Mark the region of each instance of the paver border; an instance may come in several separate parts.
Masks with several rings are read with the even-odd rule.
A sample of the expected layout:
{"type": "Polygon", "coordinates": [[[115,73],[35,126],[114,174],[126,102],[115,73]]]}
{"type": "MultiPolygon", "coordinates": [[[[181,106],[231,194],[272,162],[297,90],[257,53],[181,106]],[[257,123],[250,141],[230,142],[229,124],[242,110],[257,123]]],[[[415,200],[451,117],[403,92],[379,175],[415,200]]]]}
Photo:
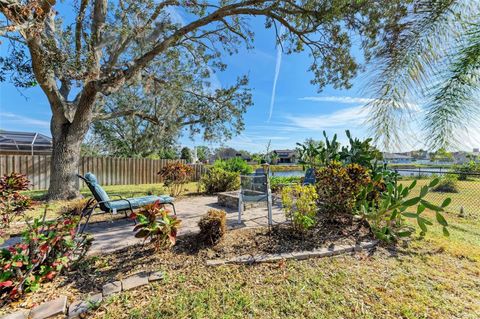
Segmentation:
{"type": "Polygon", "coordinates": [[[375,247],[379,242],[375,240],[373,241],[365,242],[361,242],[354,245],[347,245],[349,246],[342,245],[316,249],[309,251],[301,251],[286,253],[254,255],[244,255],[226,259],[215,259],[206,261],[207,266],[217,266],[231,264],[250,264],[268,262],[276,262],[280,260],[286,260],[290,259],[303,260],[311,258],[316,258],[329,257],[352,252],[358,252],[375,247]]]}
{"type": "MultiPolygon", "coordinates": [[[[150,272],[140,272],[132,275],[120,281],[117,281],[105,284],[102,288],[102,292],[94,294],[83,300],[76,300],[70,303],[68,303],[67,297],[62,295],[57,298],[38,305],[36,307],[29,310],[19,310],[9,314],[3,315],[0,319],[26,319],[31,317],[36,310],[48,307],[48,304],[60,301],[58,300],[64,301],[64,313],[67,318],[78,318],[83,314],[89,311],[91,307],[88,306],[91,301],[98,302],[99,305],[105,298],[114,294],[148,285],[153,282],[165,279],[163,271],[152,271],[150,272]],[[114,289],[114,292],[108,290],[113,284],[121,289],[114,289]],[[130,283],[124,286],[128,289],[124,289],[123,285],[124,281],[130,283]],[[74,310],[73,306],[75,306],[75,312],[70,311],[74,310]],[[139,277],[142,280],[138,281],[139,277]]],[[[54,314],[34,317],[37,319],[43,319],[60,314],[57,312],[54,314]]]]}

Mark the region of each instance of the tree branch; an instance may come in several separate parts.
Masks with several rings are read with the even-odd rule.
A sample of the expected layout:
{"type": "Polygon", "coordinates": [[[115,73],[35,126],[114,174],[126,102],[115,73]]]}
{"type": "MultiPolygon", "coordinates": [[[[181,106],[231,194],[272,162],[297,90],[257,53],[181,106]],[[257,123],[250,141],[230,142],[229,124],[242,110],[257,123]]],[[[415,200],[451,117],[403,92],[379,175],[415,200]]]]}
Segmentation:
{"type": "Polygon", "coordinates": [[[177,30],[171,35],[155,46],[133,62],[131,66],[125,70],[116,73],[115,75],[102,79],[99,84],[102,91],[107,95],[115,91],[126,81],[130,79],[140,72],[148,63],[161,53],[165,51],[187,34],[211,23],[215,21],[219,21],[225,17],[239,14],[258,15],[266,15],[272,7],[267,7],[263,9],[241,8],[243,6],[248,6],[261,4],[270,1],[262,0],[251,0],[222,7],[210,14],[204,17],[192,22],[177,30]]]}
{"type": "Polygon", "coordinates": [[[76,62],[78,66],[80,64],[81,46],[82,48],[81,39],[82,35],[83,23],[84,18],[86,9],[88,5],[89,0],[81,0],[79,11],[76,21],[75,32],[75,40],[76,62]]]}
{"type": "Polygon", "coordinates": [[[95,0],[94,4],[94,8],[92,25],[91,29],[92,37],[92,47],[91,49],[93,57],[93,62],[91,70],[95,74],[90,74],[97,78],[99,75],[100,65],[100,61],[102,54],[102,44],[101,46],[102,38],[102,33],[104,28],[106,16],[107,8],[107,0],[95,0]]]}

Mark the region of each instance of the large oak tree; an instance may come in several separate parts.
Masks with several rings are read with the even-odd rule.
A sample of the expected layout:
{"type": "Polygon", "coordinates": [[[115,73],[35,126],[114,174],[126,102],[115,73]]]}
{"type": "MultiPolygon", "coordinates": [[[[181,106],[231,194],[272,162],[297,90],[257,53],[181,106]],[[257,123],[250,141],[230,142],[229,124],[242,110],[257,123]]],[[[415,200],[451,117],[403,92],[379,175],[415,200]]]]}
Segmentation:
{"type": "MultiPolygon", "coordinates": [[[[152,64],[168,60],[173,50],[188,53],[193,61],[221,69],[225,68],[220,59],[222,53],[235,53],[240,45],[253,46],[254,33],[250,29],[253,20],[262,17],[266,27],[277,31],[284,28],[285,33],[276,32],[277,40],[281,40],[287,53],[308,50],[312,57],[311,70],[314,76],[312,82],[321,88],[328,84],[338,87],[348,87],[359,67],[351,53],[352,39],[358,40],[368,61],[373,47],[380,42],[390,41],[392,34],[401,27],[398,22],[412,1],[392,0],[224,0],[220,1],[194,0],[89,0],[67,1],[57,4],[55,0],[0,0],[0,10],[5,18],[0,23],[0,34],[10,46],[10,55],[3,60],[8,67],[0,76],[11,79],[18,85],[39,85],[48,99],[52,111],[51,130],[53,141],[52,167],[49,194],[50,199],[75,197],[78,193],[75,174],[80,154],[80,145],[95,118],[107,116],[102,112],[96,113],[103,97],[115,93],[144,72],[152,64]],[[178,13],[186,18],[183,24],[171,17],[178,13]]],[[[141,111],[132,108],[131,114],[142,117],[141,111]]],[[[162,74],[155,74],[156,78],[162,79],[162,74]]]]}

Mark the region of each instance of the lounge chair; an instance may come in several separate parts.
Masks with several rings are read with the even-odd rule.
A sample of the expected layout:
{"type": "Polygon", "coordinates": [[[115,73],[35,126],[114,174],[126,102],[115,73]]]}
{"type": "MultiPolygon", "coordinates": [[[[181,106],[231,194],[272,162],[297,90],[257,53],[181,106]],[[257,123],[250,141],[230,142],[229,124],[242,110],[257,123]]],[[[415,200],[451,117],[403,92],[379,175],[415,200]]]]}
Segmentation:
{"type": "Polygon", "coordinates": [[[308,168],[305,173],[304,179],[302,184],[303,186],[308,185],[314,185],[316,181],[315,175],[315,171],[314,168],[308,168]]]}
{"type": "Polygon", "coordinates": [[[128,216],[127,212],[133,213],[133,210],[152,204],[158,201],[162,204],[171,205],[176,216],[176,212],[174,204],[174,198],[167,195],[156,196],[154,195],[132,198],[124,198],[120,195],[116,194],[109,194],[119,198],[112,200],[98,182],[96,176],[90,172],[84,175],[86,176],[76,175],[84,181],[90,190],[93,196],[87,203],[82,213],[82,217],[86,216],[86,221],[80,233],[84,232],[88,224],[90,217],[96,208],[100,208],[105,213],[124,213],[127,218],[128,216]]]}

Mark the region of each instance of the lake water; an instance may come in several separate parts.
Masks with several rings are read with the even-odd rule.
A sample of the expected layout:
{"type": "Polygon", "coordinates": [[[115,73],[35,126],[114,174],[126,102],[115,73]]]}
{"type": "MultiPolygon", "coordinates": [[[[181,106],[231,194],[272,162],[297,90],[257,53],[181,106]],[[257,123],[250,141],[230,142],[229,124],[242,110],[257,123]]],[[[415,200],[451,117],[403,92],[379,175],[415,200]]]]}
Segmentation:
{"type": "Polygon", "coordinates": [[[421,168],[420,170],[418,169],[398,169],[397,172],[398,172],[400,176],[411,176],[413,177],[418,176],[422,176],[443,175],[447,173],[448,173],[448,169],[442,168],[421,168]]]}
{"type": "MultiPolygon", "coordinates": [[[[444,168],[423,168],[419,170],[417,169],[398,169],[397,172],[402,176],[420,176],[418,175],[424,176],[441,175],[446,174],[448,170],[444,168]]],[[[292,176],[297,177],[303,177],[305,174],[305,172],[300,170],[295,170],[291,171],[270,172],[270,176],[292,177],[292,176]]]]}
{"type": "Polygon", "coordinates": [[[271,172],[270,173],[271,176],[290,177],[303,177],[305,174],[305,172],[300,170],[295,170],[291,171],[287,171],[271,172]]]}

